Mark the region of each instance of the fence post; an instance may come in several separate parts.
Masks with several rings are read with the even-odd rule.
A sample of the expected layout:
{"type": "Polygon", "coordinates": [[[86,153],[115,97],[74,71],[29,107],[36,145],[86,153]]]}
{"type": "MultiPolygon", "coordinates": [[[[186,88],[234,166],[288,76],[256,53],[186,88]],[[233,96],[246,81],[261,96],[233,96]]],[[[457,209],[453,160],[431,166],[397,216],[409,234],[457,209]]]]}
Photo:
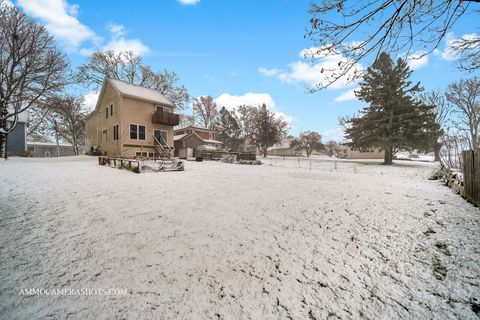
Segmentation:
{"type": "Polygon", "coordinates": [[[462,152],[463,158],[463,169],[464,181],[463,196],[469,201],[473,203],[478,206],[480,206],[480,149],[475,150],[468,150],[462,152]]]}

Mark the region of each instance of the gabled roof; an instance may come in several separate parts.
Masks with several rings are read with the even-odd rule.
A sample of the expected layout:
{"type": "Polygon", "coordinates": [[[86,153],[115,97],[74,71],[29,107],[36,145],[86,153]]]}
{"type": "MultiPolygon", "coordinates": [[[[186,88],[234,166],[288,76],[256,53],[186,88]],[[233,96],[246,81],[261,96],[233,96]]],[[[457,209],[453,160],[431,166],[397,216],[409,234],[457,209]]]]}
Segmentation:
{"type": "Polygon", "coordinates": [[[105,78],[102,88],[97,101],[97,108],[100,101],[102,100],[106,84],[109,83],[114,87],[120,96],[141,100],[170,107],[174,107],[173,103],[172,103],[163,95],[158,91],[137,85],[132,84],[119,80],[109,78],[105,78]]]}
{"type": "Polygon", "coordinates": [[[189,129],[194,130],[207,132],[216,133],[216,131],[211,129],[200,127],[192,125],[189,126],[173,130],[176,132],[189,129]]]}
{"type": "MultiPolygon", "coordinates": [[[[27,141],[27,146],[57,146],[57,144],[53,142],[37,141],[27,141]]],[[[59,143],[58,145],[61,147],[73,147],[72,144],[66,143],[59,143]]]]}
{"type": "Polygon", "coordinates": [[[192,132],[184,134],[178,135],[174,135],[174,141],[182,141],[187,139],[192,136],[195,136],[202,141],[208,144],[223,144],[222,142],[214,140],[206,139],[204,139],[197,134],[196,132],[192,131],[192,132]]]}

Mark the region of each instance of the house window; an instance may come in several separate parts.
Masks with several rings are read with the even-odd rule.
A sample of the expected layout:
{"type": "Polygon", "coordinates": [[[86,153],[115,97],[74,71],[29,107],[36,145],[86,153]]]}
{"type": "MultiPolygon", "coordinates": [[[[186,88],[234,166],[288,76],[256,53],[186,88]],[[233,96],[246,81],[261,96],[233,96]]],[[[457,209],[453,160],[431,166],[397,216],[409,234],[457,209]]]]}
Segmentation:
{"type": "Polygon", "coordinates": [[[119,138],[119,125],[114,125],[113,128],[113,140],[118,140],[119,138]]]}
{"type": "Polygon", "coordinates": [[[156,111],[161,112],[171,112],[170,108],[158,105],[155,106],[156,110],[156,111]]]}
{"type": "Polygon", "coordinates": [[[36,147],[37,146],[28,146],[28,151],[31,152],[37,152],[36,147]]]}
{"type": "Polygon", "coordinates": [[[143,125],[130,124],[130,139],[139,140],[145,140],[146,134],[146,127],[143,125]]]}
{"type": "Polygon", "coordinates": [[[102,143],[104,140],[106,143],[107,139],[107,129],[103,129],[102,132],[101,139],[102,143]]]}
{"type": "Polygon", "coordinates": [[[108,106],[106,109],[106,113],[104,114],[106,114],[106,118],[108,118],[109,110],[108,106]]]}
{"type": "Polygon", "coordinates": [[[146,152],[137,151],[135,154],[135,157],[145,157],[145,159],[148,155],[148,153],[146,152]]]}
{"type": "Polygon", "coordinates": [[[149,152],[148,155],[149,158],[156,158],[157,157],[157,153],[153,152],[149,152]]]}
{"type": "Polygon", "coordinates": [[[111,104],[110,107],[110,116],[113,116],[113,104],[111,104]]]}

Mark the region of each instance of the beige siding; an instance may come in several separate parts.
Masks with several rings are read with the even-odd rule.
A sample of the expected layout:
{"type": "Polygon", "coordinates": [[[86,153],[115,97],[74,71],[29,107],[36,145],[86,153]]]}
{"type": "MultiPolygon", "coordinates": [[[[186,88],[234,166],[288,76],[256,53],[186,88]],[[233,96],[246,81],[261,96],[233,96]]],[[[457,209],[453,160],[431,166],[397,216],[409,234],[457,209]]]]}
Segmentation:
{"type": "Polygon", "coordinates": [[[98,115],[94,114],[87,118],[85,122],[86,138],[85,147],[86,145],[86,151],[89,152],[93,146],[97,146],[98,145],[97,132],[97,116],[98,115]]]}
{"type": "MultiPolygon", "coordinates": [[[[97,111],[97,123],[96,136],[97,145],[102,151],[107,153],[108,155],[117,156],[121,154],[121,140],[113,140],[113,125],[120,125],[121,113],[121,98],[115,88],[113,88],[108,82],[99,105],[99,109],[97,111]],[[110,105],[113,105],[113,115],[110,114],[110,105]],[[107,130],[106,134],[101,133],[105,129],[107,130]],[[108,109],[108,119],[106,116],[107,107],[108,109]]],[[[122,132],[121,125],[119,130],[122,132]]]]}
{"type": "Polygon", "coordinates": [[[168,132],[167,144],[173,148],[173,126],[152,123],[152,116],[155,110],[155,105],[152,103],[120,96],[116,89],[107,81],[104,92],[95,114],[87,119],[86,124],[87,146],[97,146],[104,153],[110,156],[135,157],[135,151],[155,152],[153,136],[155,130],[163,130],[168,132]],[[146,127],[146,140],[130,139],[130,124],[143,125],[146,127]],[[119,125],[119,140],[113,140],[113,125],[119,125]],[[110,105],[113,104],[113,115],[110,115],[110,105]],[[108,119],[106,116],[106,112],[107,106],[109,109],[108,119]],[[107,129],[107,134],[102,134],[103,129],[107,129]]]}
{"type": "Polygon", "coordinates": [[[123,100],[123,120],[122,124],[124,128],[126,128],[124,135],[124,141],[123,139],[124,149],[121,156],[130,157],[135,156],[135,151],[141,151],[154,152],[154,140],[153,138],[154,130],[162,130],[167,131],[167,142],[169,146],[173,147],[173,126],[166,125],[162,124],[152,123],[152,116],[155,110],[155,105],[151,103],[124,97],[123,100]],[[140,140],[130,139],[130,129],[129,131],[130,124],[143,125],[146,127],[146,140],[140,140]]]}

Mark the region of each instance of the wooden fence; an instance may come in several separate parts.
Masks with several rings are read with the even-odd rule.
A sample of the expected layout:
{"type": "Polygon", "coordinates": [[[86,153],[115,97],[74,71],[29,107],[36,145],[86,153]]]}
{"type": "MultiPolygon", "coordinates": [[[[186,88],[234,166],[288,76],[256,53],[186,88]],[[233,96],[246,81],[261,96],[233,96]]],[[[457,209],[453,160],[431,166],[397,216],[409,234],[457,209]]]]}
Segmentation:
{"type": "Polygon", "coordinates": [[[468,151],[463,151],[463,156],[464,190],[464,197],[471,202],[477,206],[480,206],[480,148],[475,151],[470,150],[468,151]]]}
{"type": "Polygon", "coordinates": [[[201,150],[196,152],[196,156],[200,156],[205,160],[218,160],[226,156],[233,155],[235,155],[235,157],[237,161],[242,160],[256,160],[256,153],[252,152],[237,152],[219,151],[215,151],[201,150]]]}
{"type": "Polygon", "coordinates": [[[138,160],[126,159],[120,158],[116,158],[105,156],[99,156],[98,159],[99,165],[104,165],[116,167],[122,169],[126,169],[136,173],[140,173],[141,171],[141,162],[138,160]]]}

